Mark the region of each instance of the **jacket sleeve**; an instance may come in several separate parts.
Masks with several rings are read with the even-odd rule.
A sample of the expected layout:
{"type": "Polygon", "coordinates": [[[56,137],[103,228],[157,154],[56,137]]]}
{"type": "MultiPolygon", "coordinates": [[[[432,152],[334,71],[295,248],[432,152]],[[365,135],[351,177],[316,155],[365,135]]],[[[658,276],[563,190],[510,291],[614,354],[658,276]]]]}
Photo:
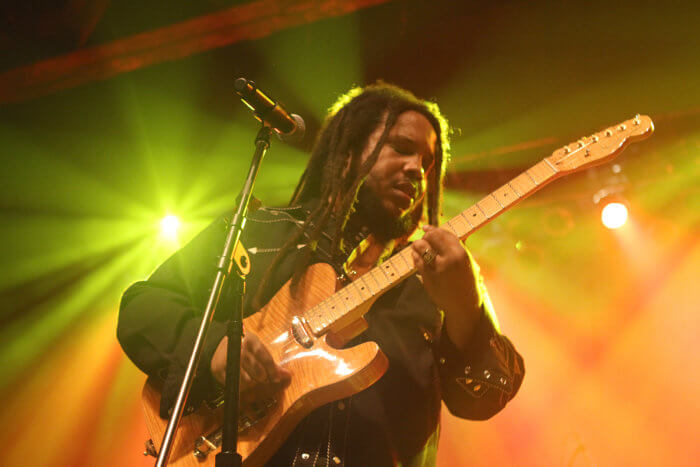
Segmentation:
{"type": "Polygon", "coordinates": [[[443,400],[451,413],[457,417],[476,420],[487,419],[499,412],[515,395],[521,385],[524,375],[524,361],[508,338],[501,334],[491,303],[479,272],[479,268],[470,255],[473,270],[477,278],[478,287],[481,296],[480,315],[471,338],[462,351],[449,339],[446,332],[442,333],[436,348],[436,354],[441,382],[443,400]]]}
{"type": "MultiPolygon", "coordinates": [[[[133,284],[124,294],[121,301],[117,330],[117,337],[126,354],[140,370],[163,381],[161,404],[161,416],[165,417],[173,404],[183,377],[200,323],[215,273],[217,249],[222,245],[225,232],[225,221],[217,220],[187,245],[171,257],[156,270],[148,280],[133,284]]],[[[189,414],[205,399],[214,398],[216,385],[209,370],[209,363],[218,344],[225,334],[226,325],[214,318],[205,342],[198,369],[185,410],[189,414]]]]}

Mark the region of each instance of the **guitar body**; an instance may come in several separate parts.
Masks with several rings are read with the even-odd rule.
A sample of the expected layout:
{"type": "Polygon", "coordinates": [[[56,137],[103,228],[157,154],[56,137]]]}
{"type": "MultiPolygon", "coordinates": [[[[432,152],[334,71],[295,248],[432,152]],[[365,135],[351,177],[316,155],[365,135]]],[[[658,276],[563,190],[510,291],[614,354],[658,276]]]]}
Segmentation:
{"type": "MultiPolygon", "coordinates": [[[[291,372],[291,382],[283,389],[261,388],[262,403],[255,405],[241,401],[238,451],[242,456],[245,467],[263,465],[283,443],[299,422],[314,409],[333,401],[347,397],[369,387],[383,375],[388,365],[388,361],[375,342],[367,342],[345,350],[337,348],[363,328],[356,323],[318,338],[308,333],[311,342],[297,338],[299,329],[292,326],[293,321],[306,310],[332,295],[336,289],[336,276],[332,267],[326,264],[315,264],[308,269],[302,278],[294,295],[289,281],[261,311],[244,320],[244,331],[256,333],[266,345],[274,360],[291,372]]],[[[182,418],[170,457],[170,466],[214,466],[214,447],[219,450],[220,444],[202,446],[209,453],[203,458],[194,455],[195,444],[202,435],[212,442],[216,437],[214,433],[221,427],[222,408],[211,409],[204,404],[197,412],[182,418]]],[[[158,450],[168,422],[159,416],[160,392],[149,380],[143,389],[143,397],[147,427],[152,440],[158,450]]]]}

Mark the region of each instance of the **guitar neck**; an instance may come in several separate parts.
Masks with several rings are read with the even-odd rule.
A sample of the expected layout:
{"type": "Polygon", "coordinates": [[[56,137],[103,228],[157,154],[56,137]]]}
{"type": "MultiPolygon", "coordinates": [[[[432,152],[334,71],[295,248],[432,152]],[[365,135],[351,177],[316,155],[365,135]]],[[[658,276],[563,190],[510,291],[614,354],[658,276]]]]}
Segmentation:
{"type": "Polygon", "coordinates": [[[554,166],[545,158],[540,162],[503,185],[449,221],[441,225],[441,228],[448,230],[463,240],[489,222],[521,201],[534,193],[550,182],[557,178],[559,173],[554,166]]]}
{"type": "MultiPolygon", "coordinates": [[[[416,272],[410,246],[404,248],[399,252],[312,308],[306,311],[303,316],[315,335],[319,336],[331,328],[339,329],[360,317],[367,310],[362,305],[378,297],[402,281],[416,272]]],[[[453,233],[461,240],[465,240],[471,234],[522,200],[534,193],[557,177],[559,173],[553,165],[546,158],[497,189],[440,227],[453,233]]]]}
{"type": "MultiPolygon", "coordinates": [[[[628,143],[646,138],[653,133],[654,125],[647,115],[638,115],[633,118],[557,149],[549,156],[491,193],[440,227],[453,233],[462,240],[519,202],[560,176],[603,163],[619,154],[628,143]]],[[[368,304],[416,271],[410,247],[406,247],[386,261],[370,270],[350,284],[302,314],[314,335],[319,336],[330,329],[341,330],[361,317],[368,309],[368,304]]]]}

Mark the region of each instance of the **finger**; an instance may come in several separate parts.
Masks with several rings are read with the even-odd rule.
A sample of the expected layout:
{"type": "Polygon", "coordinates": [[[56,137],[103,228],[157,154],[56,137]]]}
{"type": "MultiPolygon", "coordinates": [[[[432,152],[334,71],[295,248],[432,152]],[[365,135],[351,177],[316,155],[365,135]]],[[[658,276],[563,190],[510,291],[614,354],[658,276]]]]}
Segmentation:
{"type": "Polygon", "coordinates": [[[290,381],[292,376],[291,372],[287,369],[279,365],[277,367],[278,371],[279,381],[281,383],[286,383],[290,381]]]}
{"type": "Polygon", "coordinates": [[[240,375],[240,382],[239,380],[240,392],[242,392],[248,390],[252,385],[253,380],[252,379],[244,368],[241,368],[240,375]]]}
{"type": "Polygon", "coordinates": [[[452,240],[448,237],[452,234],[444,230],[438,228],[430,228],[422,238],[428,245],[439,253],[443,253],[447,249],[448,249],[452,240]]]}
{"type": "Polygon", "coordinates": [[[421,255],[414,248],[411,253],[412,254],[412,258],[417,271],[422,275],[425,271],[425,263],[421,255]]]}
{"type": "Polygon", "coordinates": [[[263,366],[259,362],[255,354],[247,350],[242,356],[242,366],[248,373],[252,379],[260,383],[268,381],[268,376],[263,366]]]}
{"type": "Polygon", "coordinates": [[[423,265],[423,270],[435,270],[437,263],[441,262],[441,252],[427,241],[423,239],[420,239],[413,243],[413,252],[418,254],[423,265]]]}
{"type": "Polygon", "coordinates": [[[444,257],[457,256],[463,256],[464,250],[464,246],[456,236],[450,232],[440,229],[435,229],[428,233],[423,238],[439,255],[444,257]]]}
{"type": "Polygon", "coordinates": [[[278,366],[273,359],[269,351],[259,340],[252,348],[256,361],[261,367],[265,373],[267,381],[273,381],[275,382],[279,380],[279,375],[278,366]]]}
{"type": "Polygon", "coordinates": [[[419,239],[412,243],[412,246],[413,250],[419,254],[421,254],[427,249],[425,248],[430,248],[431,246],[429,242],[423,239],[419,239]]]}

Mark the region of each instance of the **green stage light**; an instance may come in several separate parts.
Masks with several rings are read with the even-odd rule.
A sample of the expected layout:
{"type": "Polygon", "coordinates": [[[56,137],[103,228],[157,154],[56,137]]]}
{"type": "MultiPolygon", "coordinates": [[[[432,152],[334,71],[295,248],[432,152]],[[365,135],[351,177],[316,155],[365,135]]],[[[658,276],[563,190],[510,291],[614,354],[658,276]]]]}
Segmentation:
{"type": "Polygon", "coordinates": [[[178,233],[180,226],[180,222],[177,216],[169,214],[162,219],[160,223],[160,234],[163,239],[170,241],[177,241],[178,237],[178,233]]]}

